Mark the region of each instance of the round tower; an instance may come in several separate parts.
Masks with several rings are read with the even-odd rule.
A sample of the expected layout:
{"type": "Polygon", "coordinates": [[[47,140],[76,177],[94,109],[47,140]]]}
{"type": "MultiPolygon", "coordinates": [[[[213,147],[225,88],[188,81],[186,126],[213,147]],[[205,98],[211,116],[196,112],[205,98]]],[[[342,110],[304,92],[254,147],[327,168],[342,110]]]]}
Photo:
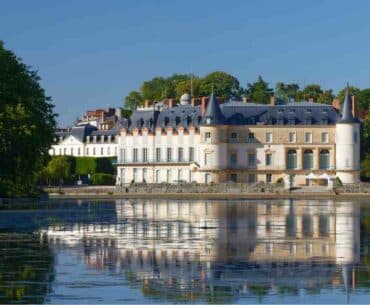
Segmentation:
{"type": "Polygon", "coordinates": [[[225,128],[225,118],[213,93],[210,97],[204,113],[202,113],[202,119],[200,129],[201,138],[200,153],[200,170],[205,173],[204,183],[213,182],[223,182],[226,178],[225,173],[221,171],[227,167],[227,128],[225,128]]]}
{"type": "Polygon", "coordinates": [[[353,113],[353,109],[352,100],[350,95],[348,85],[347,87],[346,94],[343,102],[341,118],[336,122],[336,174],[343,184],[350,184],[359,182],[360,158],[360,126],[359,122],[353,113]]]}

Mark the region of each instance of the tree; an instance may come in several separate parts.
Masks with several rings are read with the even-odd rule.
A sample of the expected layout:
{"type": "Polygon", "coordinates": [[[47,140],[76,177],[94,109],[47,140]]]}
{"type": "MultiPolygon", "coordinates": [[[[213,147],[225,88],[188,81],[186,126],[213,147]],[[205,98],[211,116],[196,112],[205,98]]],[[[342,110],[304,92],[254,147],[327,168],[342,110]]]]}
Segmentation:
{"type": "MultiPolygon", "coordinates": [[[[357,103],[358,110],[362,111],[368,109],[370,105],[370,88],[367,88],[362,90],[356,87],[350,86],[349,90],[352,95],[354,95],[357,103]]],[[[339,91],[338,95],[338,99],[342,102],[343,102],[346,90],[346,87],[339,91]]]]}
{"type": "Polygon", "coordinates": [[[48,150],[53,139],[53,130],[55,126],[55,115],[53,112],[53,106],[50,102],[50,98],[46,96],[44,91],[39,84],[40,79],[36,72],[32,70],[21,61],[12,51],[5,49],[3,43],[0,41],[0,192],[0,196],[11,196],[15,197],[28,196],[35,191],[35,183],[38,173],[47,161],[48,155],[48,150]]]}
{"type": "Polygon", "coordinates": [[[176,94],[176,98],[179,99],[184,93],[188,93],[190,94],[192,90],[193,96],[200,96],[201,92],[201,88],[200,90],[201,84],[201,79],[197,77],[195,77],[191,80],[185,80],[177,83],[175,89],[176,94]],[[191,88],[192,86],[193,90],[191,88]]]}
{"type": "Polygon", "coordinates": [[[132,91],[125,97],[124,108],[125,109],[127,109],[133,111],[137,109],[137,107],[138,107],[142,106],[144,101],[143,97],[141,93],[137,91],[132,91]]]}
{"type": "Polygon", "coordinates": [[[303,90],[303,99],[305,100],[312,99],[316,102],[317,102],[319,97],[323,92],[320,85],[316,84],[312,84],[305,86],[305,88],[303,90]]]}
{"type": "Polygon", "coordinates": [[[270,99],[273,94],[273,89],[272,89],[268,87],[268,83],[263,80],[261,76],[258,76],[258,78],[256,82],[247,84],[247,95],[252,102],[260,103],[262,104],[266,104],[270,103],[270,99]]]}
{"type": "Polygon", "coordinates": [[[329,90],[325,90],[320,93],[317,98],[317,102],[323,104],[331,104],[333,100],[334,96],[332,91],[330,88],[329,90]]]}
{"type": "Polygon", "coordinates": [[[212,91],[212,87],[214,87],[214,94],[219,97],[224,98],[222,99],[236,98],[240,97],[243,92],[241,88],[240,89],[240,84],[237,78],[225,72],[221,71],[216,71],[207,75],[201,80],[200,87],[200,95],[207,96],[205,95],[210,95],[212,91]]]}
{"type": "Polygon", "coordinates": [[[361,179],[366,181],[370,181],[370,154],[367,154],[363,161],[361,163],[361,179]]]}
{"type": "Polygon", "coordinates": [[[57,180],[59,185],[63,184],[63,180],[71,177],[71,165],[70,158],[66,156],[57,156],[53,158],[52,158],[47,167],[46,172],[49,173],[50,180],[51,179],[57,180]]]}
{"type": "Polygon", "coordinates": [[[275,94],[276,98],[281,99],[285,101],[295,100],[297,101],[299,96],[299,92],[300,90],[299,85],[294,83],[288,84],[282,82],[278,82],[276,85],[275,90],[275,94]]]}

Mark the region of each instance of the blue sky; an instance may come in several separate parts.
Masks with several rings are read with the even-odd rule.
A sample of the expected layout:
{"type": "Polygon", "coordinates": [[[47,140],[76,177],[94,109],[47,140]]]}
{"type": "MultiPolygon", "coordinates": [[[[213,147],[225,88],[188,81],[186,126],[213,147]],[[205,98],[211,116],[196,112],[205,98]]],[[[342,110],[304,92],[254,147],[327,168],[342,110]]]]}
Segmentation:
{"type": "Polygon", "coordinates": [[[238,77],[242,85],[255,80],[260,73],[273,87],[277,81],[296,82],[300,84],[319,83],[325,88],[341,89],[347,81],[361,88],[370,87],[370,1],[199,1],[123,1],[15,1],[0,2],[0,39],[28,64],[38,71],[47,94],[52,96],[62,126],[72,123],[74,119],[88,109],[121,106],[128,92],[139,87],[143,81],[158,75],[165,76],[174,73],[194,73],[201,76],[215,70],[223,70],[238,77]]]}

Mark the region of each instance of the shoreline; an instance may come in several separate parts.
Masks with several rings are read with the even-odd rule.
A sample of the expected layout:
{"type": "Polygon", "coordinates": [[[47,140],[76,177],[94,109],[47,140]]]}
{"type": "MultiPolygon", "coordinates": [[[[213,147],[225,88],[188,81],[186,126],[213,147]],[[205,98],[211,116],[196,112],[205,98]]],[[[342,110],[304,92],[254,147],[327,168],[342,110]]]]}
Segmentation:
{"type": "Polygon", "coordinates": [[[67,194],[51,193],[48,194],[49,199],[214,199],[262,199],[336,199],[340,200],[357,199],[368,199],[370,204],[370,193],[345,193],[337,194],[328,192],[316,193],[248,193],[121,193],[117,194],[97,193],[89,192],[91,193],[65,193],[67,194]]]}

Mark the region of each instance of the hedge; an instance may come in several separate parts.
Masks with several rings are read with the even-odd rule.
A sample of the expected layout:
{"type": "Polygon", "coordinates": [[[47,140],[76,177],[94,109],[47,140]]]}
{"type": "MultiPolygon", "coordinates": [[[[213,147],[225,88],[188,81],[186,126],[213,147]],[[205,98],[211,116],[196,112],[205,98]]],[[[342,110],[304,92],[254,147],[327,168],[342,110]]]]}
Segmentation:
{"type": "Polygon", "coordinates": [[[105,158],[83,157],[75,157],[75,174],[78,175],[86,175],[90,174],[99,173],[114,174],[115,170],[112,164],[112,158],[105,158]]]}
{"type": "Polygon", "coordinates": [[[92,185],[113,185],[115,184],[115,180],[113,175],[112,174],[100,173],[97,173],[93,174],[91,179],[92,185]]]}

